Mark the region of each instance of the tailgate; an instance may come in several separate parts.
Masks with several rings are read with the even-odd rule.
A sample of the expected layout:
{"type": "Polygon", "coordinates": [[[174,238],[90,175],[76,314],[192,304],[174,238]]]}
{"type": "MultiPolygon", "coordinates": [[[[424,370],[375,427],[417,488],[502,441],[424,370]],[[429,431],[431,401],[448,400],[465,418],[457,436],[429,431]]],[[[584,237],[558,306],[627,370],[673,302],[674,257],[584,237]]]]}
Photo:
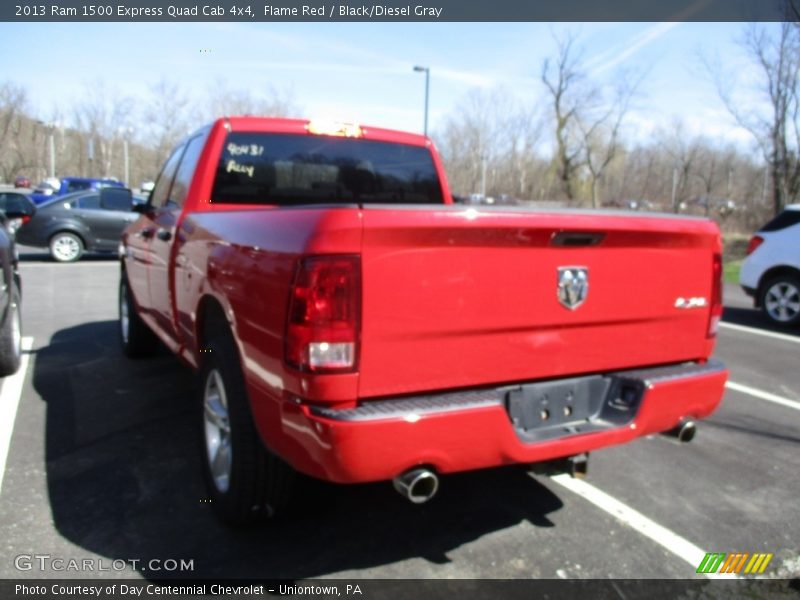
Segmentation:
{"type": "Polygon", "coordinates": [[[716,225],[701,219],[616,214],[531,212],[523,209],[492,210],[456,207],[368,207],[363,212],[364,233],[362,253],[363,293],[359,396],[370,397],[540,379],[706,358],[712,348],[707,336],[714,253],[719,251],[716,225]],[[580,286],[568,280],[587,278],[588,290],[581,304],[580,286]],[[559,281],[565,286],[559,299],[559,281]]]}

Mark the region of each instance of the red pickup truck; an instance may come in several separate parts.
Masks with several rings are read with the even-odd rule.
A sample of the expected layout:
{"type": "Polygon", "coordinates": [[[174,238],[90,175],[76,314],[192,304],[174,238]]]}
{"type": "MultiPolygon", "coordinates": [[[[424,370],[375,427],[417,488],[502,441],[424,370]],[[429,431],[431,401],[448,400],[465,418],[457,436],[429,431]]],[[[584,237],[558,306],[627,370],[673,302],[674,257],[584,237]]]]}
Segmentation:
{"type": "Polygon", "coordinates": [[[137,222],[127,228],[121,243],[120,330],[123,349],[130,358],[153,353],[159,340],[199,373],[197,411],[204,431],[206,473],[215,509],[229,523],[247,523],[273,514],[289,504],[294,472],[341,483],[391,480],[406,498],[421,503],[436,494],[439,474],[504,465],[562,462],[575,472],[583,471],[587,452],[670,429],[689,439],[696,419],[710,415],[722,398],[727,371],[710,358],[722,309],[720,238],[716,225],[705,219],[585,211],[536,211],[520,207],[470,207],[453,204],[439,156],[427,137],[375,128],[300,120],[240,117],[220,119],[189,136],[169,157],[137,222]]]}

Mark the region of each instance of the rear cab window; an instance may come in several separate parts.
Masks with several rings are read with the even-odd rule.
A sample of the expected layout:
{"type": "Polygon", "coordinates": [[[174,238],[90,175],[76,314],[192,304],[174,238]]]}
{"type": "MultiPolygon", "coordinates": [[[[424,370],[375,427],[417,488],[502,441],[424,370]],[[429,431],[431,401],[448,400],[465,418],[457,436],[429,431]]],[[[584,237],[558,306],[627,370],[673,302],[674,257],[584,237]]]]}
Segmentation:
{"type": "Polygon", "coordinates": [[[226,138],[217,169],[211,197],[212,203],[261,204],[282,206],[341,203],[374,204],[444,204],[441,185],[430,150],[424,147],[356,138],[313,135],[231,132],[226,138]]]}

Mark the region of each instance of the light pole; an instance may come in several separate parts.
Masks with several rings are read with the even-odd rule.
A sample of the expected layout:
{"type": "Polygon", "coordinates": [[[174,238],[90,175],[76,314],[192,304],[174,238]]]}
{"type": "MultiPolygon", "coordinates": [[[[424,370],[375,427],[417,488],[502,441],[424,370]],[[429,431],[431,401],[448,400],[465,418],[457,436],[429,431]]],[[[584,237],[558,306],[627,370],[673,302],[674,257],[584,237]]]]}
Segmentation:
{"type": "Polygon", "coordinates": [[[481,195],[483,196],[484,202],[486,197],[486,186],[487,162],[487,156],[482,150],[481,157],[482,164],[481,173],[481,195]]]}
{"type": "Polygon", "coordinates": [[[676,205],[676,197],[678,182],[678,169],[676,165],[673,169],[672,188],[671,199],[672,205],[672,209],[676,214],[680,212],[680,207],[676,205]]]}
{"type": "Polygon", "coordinates": [[[129,137],[133,132],[133,127],[120,127],[119,130],[123,136],[123,148],[124,170],[124,184],[130,186],[129,150],[129,137]]]}
{"type": "Polygon", "coordinates": [[[429,90],[430,68],[417,65],[413,67],[414,72],[425,72],[425,88],[424,121],[424,135],[428,136],[427,135],[428,131],[428,116],[429,94],[429,90]]]}
{"type": "Polygon", "coordinates": [[[61,123],[57,121],[50,121],[46,123],[39,121],[36,122],[44,126],[48,136],[49,169],[49,178],[55,178],[55,154],[56,150],[55,145],[55,133],[57,129],[60,129],[61,123]]]}
{"type": "Polygon", "coordinates": [[[49,137],[49,177],[54,178],[55,176],[55,130],[58,124],[52,123],[48,123],[49,137]]]}

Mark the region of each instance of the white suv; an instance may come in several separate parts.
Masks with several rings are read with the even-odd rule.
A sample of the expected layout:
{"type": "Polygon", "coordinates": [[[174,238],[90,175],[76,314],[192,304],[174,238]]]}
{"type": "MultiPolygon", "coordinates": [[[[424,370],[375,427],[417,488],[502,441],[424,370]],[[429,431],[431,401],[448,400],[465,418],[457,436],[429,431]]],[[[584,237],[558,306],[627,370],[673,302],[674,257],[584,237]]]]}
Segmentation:
{"type": "Polygon", "coordinates": [[[742,265],[740,276],[740,284],[746,293],[754,298],[755,306],[760,307],[766,316],[775,323],[787,325],[797,325],[800,321],[800,204],[793,204],[759,230],[750,241],[747,252],[747,256],[742,265]]]}

